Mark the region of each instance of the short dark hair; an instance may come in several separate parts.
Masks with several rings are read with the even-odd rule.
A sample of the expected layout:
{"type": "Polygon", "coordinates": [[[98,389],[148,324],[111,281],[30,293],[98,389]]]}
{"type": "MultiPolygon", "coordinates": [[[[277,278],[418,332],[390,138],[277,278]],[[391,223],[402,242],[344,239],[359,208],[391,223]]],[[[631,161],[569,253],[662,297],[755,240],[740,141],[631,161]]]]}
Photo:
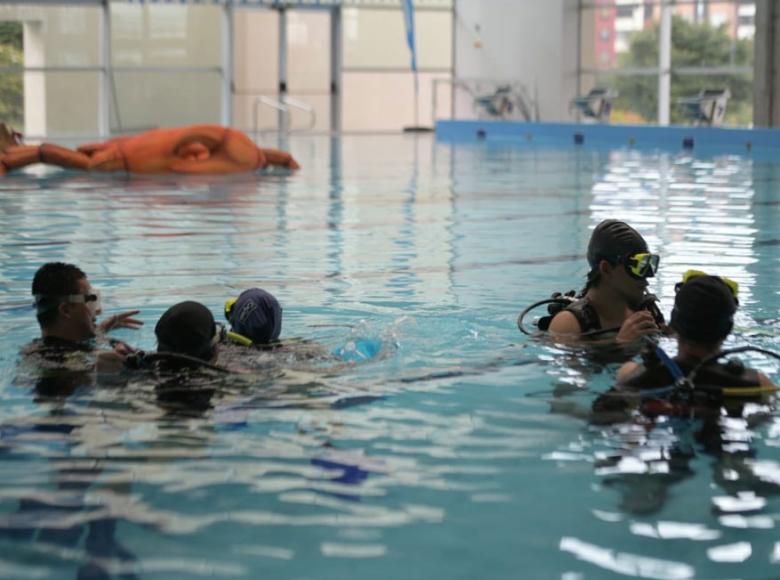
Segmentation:
{"type": "MultiPolygon", "coordinates": [[[[38,269],[33,279],[31,291],[33,295],[65,296],[79,293],[79,281],[87,277],[85,273],[75,265],[61,262],[51,262],[45,264],[38,269]]],[[[47,327],[56,321],[58,314],[58,308],[49,308],[38,311],[37,318],[41,327],[47,327]]]]}

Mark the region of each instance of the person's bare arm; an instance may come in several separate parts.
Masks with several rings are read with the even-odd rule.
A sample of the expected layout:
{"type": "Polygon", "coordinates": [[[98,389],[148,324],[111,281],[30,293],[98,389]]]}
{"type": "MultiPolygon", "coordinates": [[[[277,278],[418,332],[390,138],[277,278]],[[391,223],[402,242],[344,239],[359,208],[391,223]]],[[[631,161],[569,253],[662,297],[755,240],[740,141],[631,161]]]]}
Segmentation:
{"type": "Polygon", "coordinates": [[[294,170],[300,169],[300,166],[290,153],[283,151],[274,149],[262,148],[258,148],[259,151],[265,159],[264,166],[268,165],[285,167],[294,170]]]}
{"type": "Polygon", "coordinates": [[[117,373],[123,370],[125,367],[126,356],[114,351],[102,351],[97,354],[96,368],[99,373],[117,373]]]}
{"type": "Polygon", "coordinates": [[[640,369],[642,368],[640,364],[630,361],[623,364],[618,370],[616,378],[618,383],[622,383],[626,381],[626,380],[640,369]]]}
{"type": "Polygon", "coordinates": [[[568,311],[562,311],[553,318],[548,329],[551,334],[557,339],[568,341],[578,340],[582,334],[582,330],[580,324],[575,315],[568,311]]]}
{"type": "Polygon", "coordinates": [[[64,168],[86,170],[89,162],[88,157],[83,153],[53,144],[45,143],[39,146],[25,145],[10,146],[0,157],[0,161],[6,170],[18,169],[36,163],[41,163],[58,166],[64,168]]]}

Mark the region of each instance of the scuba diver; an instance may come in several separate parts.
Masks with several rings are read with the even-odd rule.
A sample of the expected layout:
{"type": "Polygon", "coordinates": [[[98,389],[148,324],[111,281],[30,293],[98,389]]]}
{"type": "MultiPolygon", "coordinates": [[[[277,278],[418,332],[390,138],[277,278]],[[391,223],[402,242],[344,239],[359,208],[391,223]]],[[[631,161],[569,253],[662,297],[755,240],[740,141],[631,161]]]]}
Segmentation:
{"type": "Polygon", "coordinates": [[[245,364],[250,360],[256,366],[267,366],[280,356],[287,357],[286,363],[292,363],[317,359],[324,360],[333,360],[330,352],[323,346],[314,341],[302,338],[292,338],[280,339],[282,329],[283,309],[276,297],[266,290],[254,287],[243,291],[238,297],[229,299],[225,302],[224,315],[230,326],[222,342],[222,351],[221,358],[228,360],[238,359],[245,364]],[[247,346],[253,351],[251,355],[247,352],[247,346]]]}
{"type": "Polygon", "coordinates": [[[142,356],[144,366],[152,365],[159,381],[154,388],[159,406],[170,410],[183,409],[190,411],[202,411],[211,407],[211,402],[217,391],[213,371],[222,374],[231,372],[217,364],[220,341],[224,339],[224,327],[216,323],[210,310],[202,304],[194,301],[183,301],[169,308],[160,318],[155,327],[155,335],[157,339],[157,353],[142,356]]]}
{"type": "Polygon", "coordinates": [[[751,347],[743,347],[723,352],[722,345],[733,329],[733,318],[738,306],[738,284],[730,279],[707,275],[691,269],[676,286],[675,304],[671,316],[670,327],[677,334],[678,354],[673,358],[668,357],[661,348],[654,344],[649,345],[642,364],[631,362],[626,363],[618,370],[618,385],[598,398],[592,406],[595,413],[626,412],[638,399],[640,411],[647,415],[678,414],[713,411],[718,413],[723,407],[729,415],[739,416],[745,402],[763,402],[768,394],[778,390],[765,375],[734,360],[720,363],[726,356],[740,352],[755,351],[779,358],[775,353],[751,347]]]}
{"type": "Polygon", "coordinates": [[[535,303],[521,313],[517,323],[521,331],[530,334],[523,326],[523,319],[533,308],[547,304],[550,315],[538,321],[539,330],[548,331],[557,339],[568,341],[608,337],[612,333],[618,343],[631,343],[645,336],[656,334],[663,331],[665,327],[664,319],[656,304],[656,297],[646,292],[648,284],[647,279],[655,275],[659,264],[659,255],[650,253],[645,239],[634,229],[622,221],[609,219],[599,223],[593,231],[588,246],[587,257],[590,268],[584,289],[576,297],[573,291],[565,295],[555,294],[552,299],[535,303]]]}
{"type": "Polygon", "coordinates": [[[0,174],[36,163],[43,163],[69,169],[96,172],[124,172],[130,174],[164,175],[169,174],[226,174],[248,172],[270,166],[281,166],[292,170],[299,169],[299,165],[289,153],[273,149],[260,148],[242,132],[232,128],[215,125],[195,125],[183,127],[154,129],[131,136],[118,137],[104,142],[85,144],[73,150],[55,144],[23,145],[19,134],[0,123],[0,174]]]}
{"type": "Polygon", "coordinates": [[[780,359],[780,354],[748,346],[722,351],[722,343],[731,332],[738,303],[738,285],[734,281],[690,270],[678,285],[669,327],[676,333],[678,353],[673,359],[648,338],[642,364],[628,362],[619,369],[617,385],[598,396],[592,404],[591,423],[599,425],[625,424],[604,433],[611,433],[610,446],[619,451],[597,460],[597,467],[608,476],[601,483],[622,493],[621,511],[645,516],[660,511],[664,505],[670,488],[695,475],[694,458],[701,453],[706,454],[713,473],[713,482],[735,496],[744,493],[777,494],[777,486],[767,483],[754,468],[755,454],[744,431],[767,421],[772,415],[766,400],[778,390],[765,375],[734,360],[725,361],[725,357],[743,352],[756,352],[780,359]],[[622,472],[618,466],[628,458],[647,467],[622,472]],[[627,420],[641,428],[639,432],[624,427],[627,420]]]}

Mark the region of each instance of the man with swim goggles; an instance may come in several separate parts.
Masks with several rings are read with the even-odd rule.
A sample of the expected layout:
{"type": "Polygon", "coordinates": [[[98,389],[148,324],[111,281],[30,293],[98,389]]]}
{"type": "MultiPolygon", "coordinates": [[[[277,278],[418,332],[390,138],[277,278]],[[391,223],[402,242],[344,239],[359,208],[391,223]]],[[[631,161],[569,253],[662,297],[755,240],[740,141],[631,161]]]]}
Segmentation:
{"type": "MultiPolygon", "coordinates": [[[[36,272],[32,284],[33,304],[41,330],[41,338],[25,349],[27,353],[36,352],[43,355],[52,349],[59,351],[77,350],[91,352],[93,348],[90,342],[96,335],[105,333],[116,328],[139,328],[144,323],[133,317],[138,314],[137,310],[120,313],[107,318],[98,325],[97,317],[103,312],[99,293],[93,289],[85,273],[75,265],[55,262],[45,264],[36,272]]],[[[125,358],[132,350],[123,343],[116,341],[113,351],[97,351],[97,370],[107,372],[116,371],[122,367],[125,358]]]]}
{"type": "Polygon", "coordinates": [[[605,220],[598,224],[594,230],[589,243],[587,256],[590,267],[585,287],[576,301],[554,316],[548,330],[560,339],[577,340],[603,335],[613,329],[618,342],[625,343],[636,341],[640,337],[660,332],[663,325],[663,318],[655,305],[655,298],[647,293],[648,279],[656,274],[660,260],[658,255],[650,253],[646,241],[638,232],[625,223],[617,220],[605,220]]]}

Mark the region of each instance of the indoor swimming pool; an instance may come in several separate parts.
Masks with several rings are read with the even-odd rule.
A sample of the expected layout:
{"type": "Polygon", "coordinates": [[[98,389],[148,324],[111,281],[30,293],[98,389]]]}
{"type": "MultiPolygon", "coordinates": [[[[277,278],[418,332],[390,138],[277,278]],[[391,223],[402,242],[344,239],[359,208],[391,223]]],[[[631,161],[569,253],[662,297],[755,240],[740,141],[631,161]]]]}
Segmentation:
{"type": "MultiPolygon", "coordinates": [[[[585,250],[591,229],[604,218],[621,218],[636,227],[661,256],[660,272],[650,285],[668,316],[676,282],[689,266],[730,277],[740,283],[740,309],[730,346],[749,344],[780,350],[780,238],[780,154],[759,154],[497,143],[447,144],[428,136],[296,137],[284,144],[302,164],[301,172],[225,177],[124,178],[35,169],[0,181],[0,578],[162,578],[396,579],[548,578],[759,579],[780,577],[780,420],[775,413],[724,421],[722,441],[714,447],[697,440],[691,420],[592,426],[586,415],[596,394],[613,384],[616,365],[591,363],[579,352],[520,334],[515,321],[522,308],[555,292],[582,287],[587,269],[585,250]],[[144,328],[114,333],[132,345],[153,350],[155,322],[172,303],[188,299],[202,301],[220,318],[224,300],[253,285],[273,291],[284,307],[283,337],[311,338],[335,356],[305,364],[279,360],[271,370],[220,379],[209,409],[173,414],[158,403],[148,374],[96,378],[67,397],[42,397],[30,370],[18,365],[20,348],[39,334],[29,293],[32,276],[41,264],[55,259],[78,264],[102,293],[105,314],[138,308],[144,328]]],[[[745,359],[778,382],[780,365],[752,354],[745,359]]]]}

